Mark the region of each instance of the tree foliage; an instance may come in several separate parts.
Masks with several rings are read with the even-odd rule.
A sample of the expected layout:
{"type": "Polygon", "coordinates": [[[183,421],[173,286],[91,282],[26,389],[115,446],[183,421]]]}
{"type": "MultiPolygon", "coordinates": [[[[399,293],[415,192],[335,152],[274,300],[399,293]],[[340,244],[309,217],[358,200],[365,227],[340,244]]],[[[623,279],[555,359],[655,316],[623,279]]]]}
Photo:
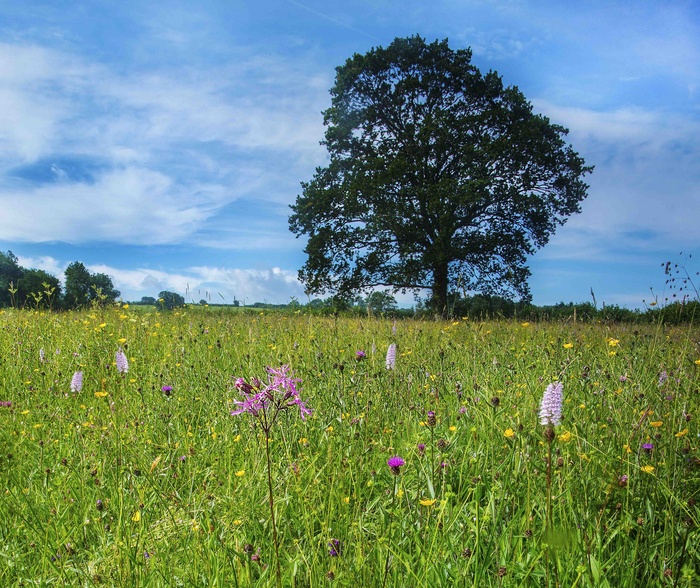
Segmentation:
{"type": "Polygon", "coordinates": [[[529,298],[527,256],[546,244],[551,234],[572,214],[579,212],[588,187],[581,178],[591,170],[563,139],[568,131],[536,113],[517,87],[506,87],[495,71],[483,75],[471,62],[471,50],[450,50],[447,40],[427,44],[422,37],[398,38],[389,47],[373,49],[365,55],[355,55],[338,68],[330,108],[324,112],[325,141],[331,162],[317,170],[292,207],[289,227],[297,236],[308,235],[306,263],[298,274],[308,293],[336,292],[340,295],[386,285],[395,291],[431,289],[433,309],[445,311],[449,288],[529,298]]]}
{"type": "Polygon", "coordinates": [[[68,308],[78,308],[85,307],[93,303],[102,304],[115,301],[119,297],[120,293],[114,286],[110,277],[102,273],[93,274],[80,262],[76,261],[70,264],[64,272],[65,278],[64,306],[68,308]]]}
{"type": "Polygon", "coordinates": [[[12,299],[16,293],[10,291],[17,289],[19,280],[24,270],[19,266],[17,258],[9,249],[6,253],[0,252],[0,306],[9,306],[17,301],[12,299]]]}
{"type": "Polygon", "coordinates": [[[160,310],[171,310],[177,307],[184,306],[185,302],[185,298],[181,295],[170,291],[163,291],[158,294],[157,308],[160,310]]]}
{"type": "Polygon", "coordinates": [[[43,270],[37,269],[23,270],[22,275],[17,284],[16,301],[19,307],[53,308],[55,304],[61,297],[61,285],[59,279],[43,270]]]}

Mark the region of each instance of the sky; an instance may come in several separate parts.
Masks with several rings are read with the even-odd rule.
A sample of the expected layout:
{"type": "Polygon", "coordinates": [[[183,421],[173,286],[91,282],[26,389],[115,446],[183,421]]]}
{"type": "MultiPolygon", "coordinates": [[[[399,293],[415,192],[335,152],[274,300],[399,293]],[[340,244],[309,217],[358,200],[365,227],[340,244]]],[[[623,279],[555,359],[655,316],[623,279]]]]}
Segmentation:
{"type": "MultiPolygon", "coordinates": [[[[430,42],[447,38],[452,49],[472,48],[473,62],[482,72],[497,71],[507,85],[517,86],[538,112],[570,130],[567,140],[595,171],[585,178],[590,187],[582,208],[529,261],[533,303],[592,302],[638,308],[667,293],[662,265],[665,261],[684,263],[691,273],[700,269],[700,238],[700,4],[694,0],[584,0],[568,2],[557,0],[197,0],[121,0],[0,2],[0,251],[13,251],[22,267],[42,269],[62,279],[65,266],[79,260],[92,272],[108,274],[127,302],[168,290],[184,295],[188,302],[232,303],[308,301],[296,274],[305,261],[304,246],[288,229],[289,208],[317,167],[327,164],[322,111],[328,107],[336,68],[354,54],[390,44],[396,38],[418,34],[430,42]]],[[[413,305],[412,295],[396,296],[402,305],[413,305]]]]}

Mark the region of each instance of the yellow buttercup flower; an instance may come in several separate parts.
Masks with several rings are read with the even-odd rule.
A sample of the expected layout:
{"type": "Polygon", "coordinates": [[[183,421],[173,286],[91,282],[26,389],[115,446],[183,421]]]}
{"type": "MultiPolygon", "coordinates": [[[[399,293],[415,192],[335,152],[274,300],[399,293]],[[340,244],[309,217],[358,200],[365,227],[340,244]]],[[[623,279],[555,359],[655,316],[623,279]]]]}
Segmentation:
{"type": "Polygon", "coordinates": [[[421,499],[420,498],[419,503],[423,506],[429,507],[434,505],[437,501],[436,499],[421,499]]]}
{"type": "Polygon", "coordinates": [[[655,470],[654,466],[649,465],[646,465],[641,467],[641,471],[645,473],[651,473],[655,470]]]}
{"type": "Polygon", "coordinates": [[[244,476],[245,472],[244,470],[239,470],[235,472],[235,476],[237,477],[241,477],[244,476]]]}
{"type": "Polygon", "coordinates": [[[574,347],[573,343],[568,342],[563,344],[563,348],[568,349],[570,349],[574,347]]]}
{"type": "Polygon", "coordinates": [[[689,433],[687,428],[675,434],[675,437],[679,438],[684,436],[689,433]]]}
{"type": "Polygon", "coordinates": [[[511,428],[507,428],[504,432],[504,436],[507,438],[511,438],[515,436],[515,431],[511,428]]]}
{"type": "Polygon", "coordinates": [[[566,431],[560,435],[558,437],[560,441],[565,442],[569,442],[572,438],[572,434],[570,431],[566,431]]]}
{"type": "Polygon", "coordinates": [[[662,426],[663,425],[663,421],[650,421],[649,425],[650,424],[653,427],[657,428],[662,426]]]}
{"type": "Polygon", "coordinates": [[[140,510],[137,510],[132,517],[132,521],[135,522],[140,522],[141,518],[141,515],[140,510]]]}

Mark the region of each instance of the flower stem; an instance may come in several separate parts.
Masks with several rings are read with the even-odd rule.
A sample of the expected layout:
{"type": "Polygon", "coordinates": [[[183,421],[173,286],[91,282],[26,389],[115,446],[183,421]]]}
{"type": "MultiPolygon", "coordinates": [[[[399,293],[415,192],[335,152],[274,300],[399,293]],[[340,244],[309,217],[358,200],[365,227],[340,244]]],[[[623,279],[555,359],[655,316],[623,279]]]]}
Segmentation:
{"type": "Polygon", "coordinates": [[[268,495],[273,535],[273,540],[275,552],[276,568],[276,583],[278,588],[281,588],[282,584],[281,579],[281,573],[279,553],[277,529],[276,528],[274,503],[271,470],[271,462],[269,444],[269,430],[264,428],[267,465],[268,495]]]}

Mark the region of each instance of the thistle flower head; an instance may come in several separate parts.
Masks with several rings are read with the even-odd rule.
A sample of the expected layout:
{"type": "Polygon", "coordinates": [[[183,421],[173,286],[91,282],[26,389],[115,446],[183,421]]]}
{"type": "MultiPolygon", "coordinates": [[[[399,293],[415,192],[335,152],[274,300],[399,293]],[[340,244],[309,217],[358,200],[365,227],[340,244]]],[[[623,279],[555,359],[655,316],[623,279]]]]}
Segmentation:
{"type": "Polygon", "coordinates": [[[123,350],[120,348],[117,352],[115,358],[116,365],[118,372],[122,374],[126,374],[129,369],[128,360],[123,350]]]}
{"type": "Polygon", "coordinates": [[[389,345],[386,356],[386,369],[391,370],[395,369],[396,357],[396,344],[393,343],[389,345]]]}
{"type": "Polygon", "coordinates": [[[78,371],[73,374],[70,385],[70,390],[73,392],[81,392],[83,384],[83,371],[78,371]]]}
{"type": "Polygon", "coordinates": [[[563,385],[560,381],[548,385],[544,394],[541,402],[539,415],[540,423],[545,426],[555,426],[561,423],[562,416],[563,394],[563,385]]]}

